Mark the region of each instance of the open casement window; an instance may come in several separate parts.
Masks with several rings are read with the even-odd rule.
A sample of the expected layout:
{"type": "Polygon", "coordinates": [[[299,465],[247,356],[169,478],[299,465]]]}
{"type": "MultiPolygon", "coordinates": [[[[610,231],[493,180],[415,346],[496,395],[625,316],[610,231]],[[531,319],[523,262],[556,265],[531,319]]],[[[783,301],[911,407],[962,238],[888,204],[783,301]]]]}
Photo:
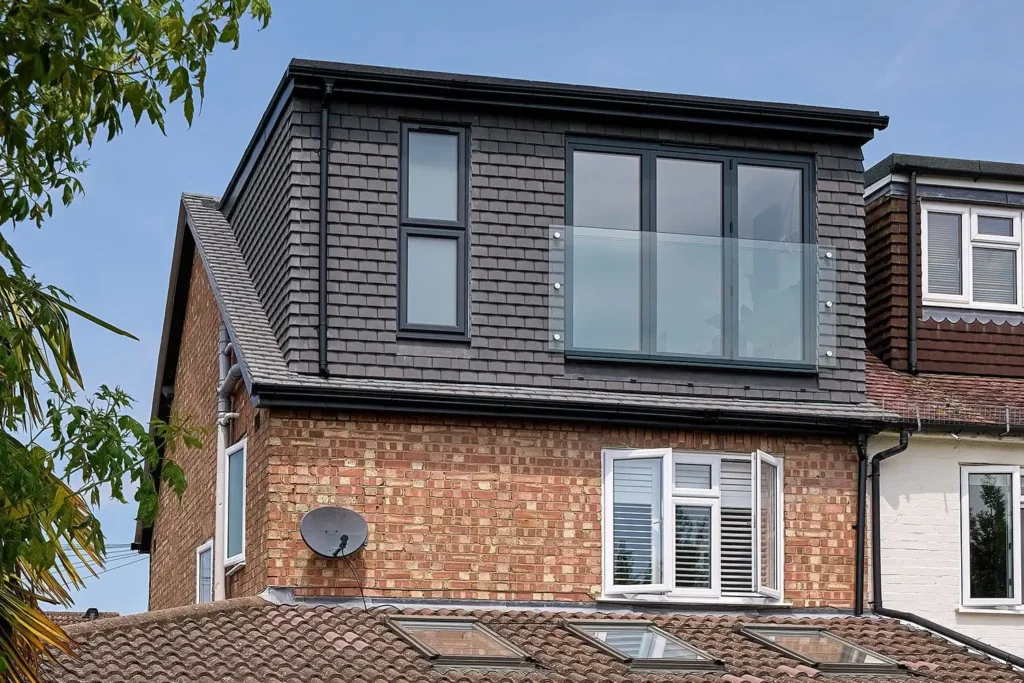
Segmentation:
{"type": "Polygon", "coordinates": [[[985,607],[1018,606],[1022,604],[1021,567],[1024,556],[1022,550],[1021,469],[1013,466],[961,466],[962,586],[964,606],[985,607]]]}
{"type": "Polygon", "coordinates": [[[755,598],[758,594],[775,599],[782,599],[782,461],[762,452],[748,455],[674,452],[670,449],[604,450],[604,515],[603,519],[604,587],[605,595],[659,595],[674,599],[755,598]]]}
{"type": "Polygon", "coordinates": [[[782,540],[784,534],[783,519],[783,477],[781,460],[759,450],[755,454],[755,477],[753,483],[755,493],[758,523],[755,530],[755,552],[757,557],[756,586],[757,592],[770,597],[781,598],[783,569],[782,540]]]}
{"type": "Polygon", "coordinates": [[[992,207],[970,207],[965,205],[924,202],[922,206],[922,239],[924,304],[929,305],[963,307],[993,310],[1016,311],[1024,309],[1022,291],[1021,211],[992,207]]]}

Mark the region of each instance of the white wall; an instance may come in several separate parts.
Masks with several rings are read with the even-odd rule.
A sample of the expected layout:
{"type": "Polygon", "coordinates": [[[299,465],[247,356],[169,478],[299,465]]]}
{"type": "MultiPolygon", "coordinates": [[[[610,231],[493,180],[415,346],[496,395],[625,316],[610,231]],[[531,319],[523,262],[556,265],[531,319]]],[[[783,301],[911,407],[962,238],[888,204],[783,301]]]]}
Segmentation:
{"type": "MultiPolygon", "coordinates": [[[[881,487],[883,604],[887,607],[913,613],[1015,654],[1024,656],[1024,609],[1017,613],[966,613],[961,609],[960,464],[1011,464],[1024,466],[1024,440],[975,437],[917,434],[912,435],[907,451],[883,462],[881,466],[881,487]]],[[[870,455],[896,443],[895,435],[884,434],[869,440],[870,455]]],[[[1016,559],[1021,562],[1022,550],[1016,549],[1016,559]]]]}

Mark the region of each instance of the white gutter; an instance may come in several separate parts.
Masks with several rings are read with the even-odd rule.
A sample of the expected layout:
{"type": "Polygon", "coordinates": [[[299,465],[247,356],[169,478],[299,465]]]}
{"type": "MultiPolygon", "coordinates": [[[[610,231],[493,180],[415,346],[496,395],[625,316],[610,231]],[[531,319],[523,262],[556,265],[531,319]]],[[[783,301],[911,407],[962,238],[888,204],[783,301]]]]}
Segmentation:
{"type": "Polygon", "coordinates": [[[217,423],[217,445],[215,503],[215,528],[213,548],[213,600],[218,601],[226,598],[225,577],[226,530],[226,458],[225,453],[229,436],[230,422],[239,415],[231,412],[231,396],[241,374],[241,366],[237,363],[229,366],[232,347],[230,343],[226,327],[222,322],[220,329],[218,362],[219,367],[217,423]]]}

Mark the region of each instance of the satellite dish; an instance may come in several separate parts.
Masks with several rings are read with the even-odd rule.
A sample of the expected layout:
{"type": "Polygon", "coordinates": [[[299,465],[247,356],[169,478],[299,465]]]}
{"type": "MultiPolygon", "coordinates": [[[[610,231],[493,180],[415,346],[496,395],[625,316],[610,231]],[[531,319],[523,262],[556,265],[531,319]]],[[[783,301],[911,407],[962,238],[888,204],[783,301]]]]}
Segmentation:
{"type": "Polygon", "coordinates": [[[300,523],[300,531],[304,541],[310,549],[320,556],[331,558],[341,558],[354,554],[365,545],[368,535],[367,521],[358,513],[349,509],[338,507],[320,507],[312,510],[305,514],[300,523]]]}

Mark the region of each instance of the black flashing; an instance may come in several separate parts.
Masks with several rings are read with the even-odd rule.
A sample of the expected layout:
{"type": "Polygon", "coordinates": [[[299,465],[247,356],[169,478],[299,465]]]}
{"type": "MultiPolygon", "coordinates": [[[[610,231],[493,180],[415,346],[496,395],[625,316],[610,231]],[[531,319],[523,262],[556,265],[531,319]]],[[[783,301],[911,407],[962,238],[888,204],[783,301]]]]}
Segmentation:
{"type": "Polygon", "coordinates": [[[869,186],[894,173],[914,171],[938,175],[968,177],[974,179],[1009,180],[1024,181],[1024,164],[1001,162],[893,153],[874,165],[865,172],[865,185],[869,186]]]}

